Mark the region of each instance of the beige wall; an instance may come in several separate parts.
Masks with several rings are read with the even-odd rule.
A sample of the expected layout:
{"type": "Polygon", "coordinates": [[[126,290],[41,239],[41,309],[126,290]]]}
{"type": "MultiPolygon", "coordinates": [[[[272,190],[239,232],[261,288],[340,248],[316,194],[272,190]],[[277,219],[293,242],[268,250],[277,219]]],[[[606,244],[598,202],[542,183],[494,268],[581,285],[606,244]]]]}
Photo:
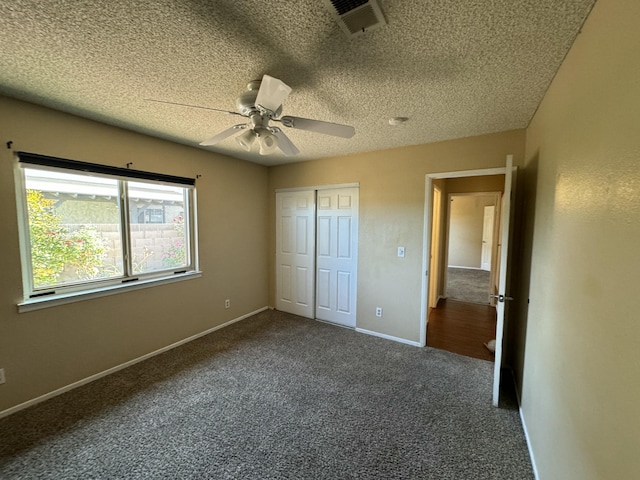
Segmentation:
{"type": "Polygon", "coordinates": [[[0,412],[6,409],[181,340],[268,305],[267,226],[268,169],[264,167],[114,128],[44,108],[0,97],[0,131],[3,135],[0,153],[0,204],[3,208],[0,232],[0,367],[5,369],[7,382],[0,386],[0,412]],[[189,177],[203,175],[197,181],[200,266],[203,273],[201,278],[20,314],[15,306],[22,298],[21,274],[13,170],[15,162],[13,152],[19,150],[47,155],[124,167],[127,162],[132,162],[135,169],[189,177]],[[232,299],[232,308],[224,310],[225,298],[232,299]],[[13,151],[6,148],[6,141],[13,141],[13,151]]]}
{"type": "Polygon", "coordinates": [[[498,175],[490,175],[469,177],[453,178],[449,178],[445,180],[445,189],[447,194],[473,193],[480,192],[502,192],[504,189],[505,177],[502,173],[498,175]]]}
{"type": "Polygon", "coordinates": [[[514,154],[514,162],[521,165],[524,151],[524,130],[516,130],[502,133],[429,144],[274,167],[270,168],[270,224],[269,252],[271,285],[270,300],[274,305],[275,272],[274,267],[275,252],[274,207],[275,189],[359,182],[360,188],[359,258],[357,306],[357,327],[419,343],[421,321],[422,257],[424,225],[425,178],[427,173],[503,167],[507,154],[514,154]],[[405,258],[397,258],[397,246],[406,247],[405,258]],[[383,306],[384,318],[375,317],[375,306],[383,306]]]}
{"type": "Polygon", "coordinates": [[[495,195],[474,195],[462,194],[449,197],[449,201],[448,262],[449,266],[480,268],[481,264],[483,244],[482,244],[484,225],[484,207],[489,206],[497,206],[497,200],[495,195]]]}
{"type": "Polygon", "coordinates": [[[531,300],[521,308],[520,344],[526,340],[525,356],[517,363],[523,414],[541,479],[640,479],[640,237],[640,27],[640,3],[636,0],[599,0],[547,93],[528,130],[526,153],[526,202],[521,295],[531,300]]]}

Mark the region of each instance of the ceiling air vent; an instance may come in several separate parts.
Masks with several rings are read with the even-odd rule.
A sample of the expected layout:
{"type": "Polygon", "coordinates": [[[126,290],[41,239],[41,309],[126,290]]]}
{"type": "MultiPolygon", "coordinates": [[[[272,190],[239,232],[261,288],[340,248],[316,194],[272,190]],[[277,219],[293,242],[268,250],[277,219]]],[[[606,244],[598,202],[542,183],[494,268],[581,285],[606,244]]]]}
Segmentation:
{"type": "Polygon", "coordinates": [[[324,0],[333,14],[342,30],[349,36],[355,36],[375,29],[387,24],[378,5],[376,0],[324,0]]]}

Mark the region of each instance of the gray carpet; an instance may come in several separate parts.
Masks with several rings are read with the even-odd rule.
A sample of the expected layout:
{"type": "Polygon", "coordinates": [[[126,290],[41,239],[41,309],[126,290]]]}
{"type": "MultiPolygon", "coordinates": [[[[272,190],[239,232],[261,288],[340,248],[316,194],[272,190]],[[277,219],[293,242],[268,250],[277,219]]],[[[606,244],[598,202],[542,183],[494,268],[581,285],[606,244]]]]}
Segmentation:
{"type": "Polygon", "coordinates": [[[278,312],[267,311],[178,348],[0,420],[0,479],[137,479],[146,478],[285,479],[529,479],[533,475],[517,410],[491,407],[492,363],[429,348],[421,349],[278,312]]]}
{"type": "Polygon", "coordinates": [[[451,298],[462,301],[474,303],[489,304],[490,280],[490,272],[482,270],[448,267],[447,272],[447,298],[451,298]]]}

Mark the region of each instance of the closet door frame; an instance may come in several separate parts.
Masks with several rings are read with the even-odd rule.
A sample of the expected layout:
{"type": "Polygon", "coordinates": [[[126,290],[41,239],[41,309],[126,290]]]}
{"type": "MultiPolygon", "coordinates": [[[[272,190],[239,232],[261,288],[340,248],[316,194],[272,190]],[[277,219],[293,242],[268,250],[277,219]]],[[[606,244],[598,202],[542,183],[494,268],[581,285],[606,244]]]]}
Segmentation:
{"type": "MultiPolygon", "coordinates": [[[[275,273],[276,277],[275,309],[314,319],[316,318],[316,298],[317,288],[316,253],[317,192],[323,190],[349,188],[359,188],[359,183],[319,185],[300,187],[276,189],[275,213],[276,231],[275,273]],[[293,284],[289,283],[294,280],[293,273],[296,269],[295,260],[288,265],[283,266],[281,249],[284,232],[279,203],[280,194],[289,192],[313,192],[313,227],[307,226],[307,235],[313,235],[312,250],[313,266],[311,273],[307,272],[306,282],[311,281],[310,289],[308,284],[306,290],[311,292],[312,297],[308,303],[303,295],[305,301],[301,303],[296,301],[291,295],[282,295],[284,287],[290,288],[293,284]]],[[[289,236],[290,241],[299,238],[296,231],[294,236],[289,236]]],[[[355,250],[357,255],[358,244],[356,236],[355,250]]],[[[357,259],[355,269],[356,281],[357,279],[357,259]]],[[[302,270],[310,263],[305,261],[302,270]]],[[[356,305],[354,297],[354,318],[356,305]]],[[[357,291],[353,291],[353,296],[357,295],[357,291]]]]}

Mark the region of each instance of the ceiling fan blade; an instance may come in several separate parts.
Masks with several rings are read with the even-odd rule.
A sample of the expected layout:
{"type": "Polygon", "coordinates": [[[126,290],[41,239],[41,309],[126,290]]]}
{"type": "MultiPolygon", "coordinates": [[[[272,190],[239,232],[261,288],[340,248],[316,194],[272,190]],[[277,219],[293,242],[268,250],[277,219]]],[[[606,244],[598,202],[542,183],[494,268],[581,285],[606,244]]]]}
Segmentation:
{"type": "Polygon", "coordinates": [[[298,117],[288,116],[284,116],[277,120],[284,125],[291,128],[314,132],[345,138],[352,138],[355,134],[355,129],[351,126],[298,117]]]}
{"type": "Polygon", "coordinates": [[[221,112],[226,114],[237,115],[243,116],[240,113],[231,111],[195,105],[179,103],[175,102],[166,101],[153,99],[145,99],[146,101],[150,101],[152,102],[168,104],[180,106],[194,108],[209,110],[221,112]]]}
{"type": "Polygon", "coordinates": [[[210,138],[203,141],[198,145],[205,146],[209,146],[214,145],[227,138],[242,130],[247,128],[249,126],[246,124],[238,124],[240,125],[235,125],[217,134],[210,138]]]}
{"type": "Polygon", "coordinates": [[[288,96],[293,89],[280,80],[265,74],[262,79],[258,93],[254,104],[264,107],[263,108],[272,112],[276,112],[283,102],[288,96]]]}
{"type": "Polygon", "coordinates": [[[293,156],[297,155],[300,151],[299,150],[284,133],[280,128],[276,127],[270,127],[271,132],[277,137],[278,141],[278,146],[285,156],[293,156]]]}

